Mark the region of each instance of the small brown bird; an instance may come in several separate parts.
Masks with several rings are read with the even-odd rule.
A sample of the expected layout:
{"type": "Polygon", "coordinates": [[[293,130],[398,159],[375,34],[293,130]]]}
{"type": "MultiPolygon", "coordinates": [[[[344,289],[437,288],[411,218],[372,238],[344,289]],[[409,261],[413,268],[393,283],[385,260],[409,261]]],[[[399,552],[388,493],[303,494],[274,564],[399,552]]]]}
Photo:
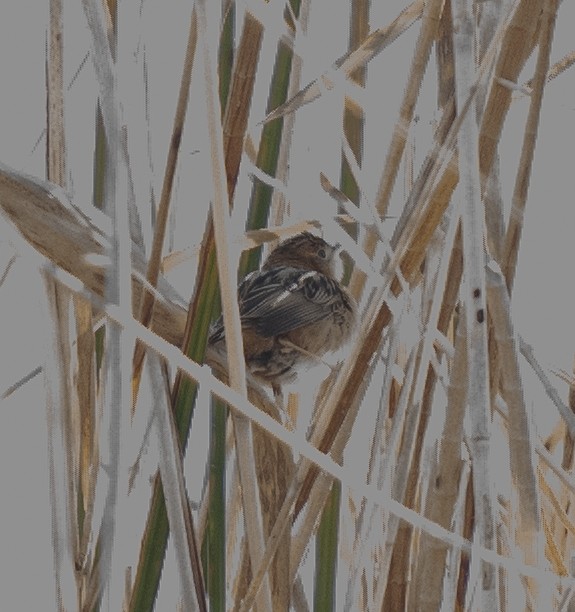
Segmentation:
{"type": "MultiPolygon", "coordinates": [[[[298,367],[316,362],[328,351],[337,350],[349,340],[356,321],[356,305],[354,300],[335,278],[335,257],[338,247],[330,245],[320,238],[308,232],[303,232],[284,241],[270,253],[260,270],[248,274],[238,287],[238,297],[246,366],[253,376],[261,382],[271,385],[276,395],[280,392],[280,384],[295,380],[298,367]]],[[[221,353],[225,352],[225,340],[222,316],[212,326],[208,341],[209,347],[221,353]]]]}

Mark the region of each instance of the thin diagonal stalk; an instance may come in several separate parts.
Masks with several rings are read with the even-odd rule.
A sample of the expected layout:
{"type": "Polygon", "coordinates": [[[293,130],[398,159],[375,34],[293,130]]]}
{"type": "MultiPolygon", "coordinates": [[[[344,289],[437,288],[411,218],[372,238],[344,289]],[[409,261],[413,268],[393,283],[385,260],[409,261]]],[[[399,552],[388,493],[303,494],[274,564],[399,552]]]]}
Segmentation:
{"type": "Polygon", "coordinates": [[[519,245],[522,231],[524,214],[539,125],[545,83],[550,63],[550,56],[557,11],[557,0],[544,0],[542,18],[540,27],[539,50],[533,83],[533,90],[531,94],[531,101],[525,129],[523,143],[512,201],[512,207],[505,240],[503,259],[504,272],[508,289],[512,290],[517,264],[519,245]]]}
{"type": "Polygon", "coordinates": [[[434,0],[426,4],[423,12],[421,28],[414,52],[409,76],[400,108],[399,117],[394,129],[392,140],[390,144],[376,198],[376,207],[382,218],[386,215],[391,195],[405,146],[409,127],[412,121],[416,102],[418,98],[432,46],[437,34],[444,0],[434,0]]]}
{"type": "Polygon", "coordinates": [[[548,396],[556,407],[560,415],[568,429],[571,435],[575,437],[575,414],[571,411],[569,407],[564,404],[557,389],[554,387],[536,358],[534,354],[533,349],[522,337],[519,337],[519,349],[523,356],[539,378],[548,396]]]}
{"type": "MultiPolygon", "coordinates": [[[[191,76],[197,41],[197,24],[196,9],[192,8],[187,45],[180,87],[167,159],[159,205],[155,221],[154,234],[146,277],[149,284],[155,287],[158,281],[162,259],[162,253],[168,218],[174,178],[180,149],[181,141],[188,104],[191,80],[191,76]]],[[[148,325],[151,319],[154,302],[154,295],[144,290],[140,304],[140,312],[139,317],[144,325],[148,325]]],[[[137,343],[134,355],[134,377],[135,383],[134,392],[136,397],[144,355],[144,351],[141,343],[137,343]]]]}

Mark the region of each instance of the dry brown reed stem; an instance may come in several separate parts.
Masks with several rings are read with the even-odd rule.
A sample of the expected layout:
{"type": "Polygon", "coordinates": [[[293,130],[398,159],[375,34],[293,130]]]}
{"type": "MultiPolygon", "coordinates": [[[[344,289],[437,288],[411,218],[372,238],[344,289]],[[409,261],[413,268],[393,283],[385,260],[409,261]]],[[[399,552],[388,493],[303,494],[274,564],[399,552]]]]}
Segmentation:
{"type": "Polygon", "coordinates": [[[79,463],[80,483],[83,507],[83,511],[85,515],[83,532],[81,538],[81,550],[86,551],[90,534],[89,524],[91,524],[96,480],[92,467],[97,463],[98,451],[95,404],[96,398],[95,359],[95,339],[93,329],[93,316],[91,304],[79,296],[73,295],[76,331],[76,351],[78,362],[78,379],[76,385],[77,398],[80,415],[80,452],[79,463]]]}
{"type": "Polygon", "coordinates": [[[263,25],[250,13],[246,11],[241,37],[236,53],[229,96],[224,115],[223,126],[226,171],[230,204],[233,199],[244,143],[252,96],[263,35],[263,25]]]}
{"type": "MultiPolygon", "coordinates": [[[[503,206],[499,176],[499,158],[493,164],[483,192],[483,200],[485,208],[486,238],[488,252],[498,261],[501,261],[505,230],[505,221],[503,213],[503,206]]],[[[478,52],[480,61],[485,56],[493,39],[496,35],[499,24],[504,17],[503,12],[504,8],[502,4],[490,3],[485,3],[478,7],[479,14],[478,19],[478,52]]],[[[476,100],[476,116],[480,122],[482,115],[490,85],[489,81],[484,81],[479,84],[476,100]]]]}
{"type": "MultiPolygon", "coordinates": [[[[571,434],[568,428],[564,426],[563,447],[561,466],[566,473],[572,472],[575,442],[575,438],[571,434]]],[[[560,524],[556,524],[554,541],[555,540],[560,550],[564,552],[564,556],[567,557],[569,551],[573,549],[573,544],[575,541],[575,535],[562,528],[560,524]]],[[[570,515],[571,520],[575,522],[575,510],[572,503],[573,495],[573,490],[563,482],[561,484],[561,506],[564,511],[570,515]]],[[[569,385],[568,404],[572,412],[575,412],[575,386],[572,379],[569,385]]]]}
{"type": "MultiPolygon", "coordinates": [[[[291,449],[271,436],[266,432],[255,425],[253,435],[256,465],[262,511],[264,533],[267,539],[272,530],[289,486],[293,474],[294,468],[291,449]]],[[[290,531],[286,530],[280,539],[278,549],[270,565],[271,598],[274,610],[285,610],[289,609],[291,586],[289,566],[290,560],[291,536],[290,531]]],[[[274,411],[267,413],[280,422],[277,409],[274,405],[274,411]]]]}
{"type": "Polygon", "coordinates": [[[557,0],[544,0],[539,36],[539,51],[533,81],[533,88],[529,110],[525,128],[522,148],[512,201],[512,205],[509,222],[505,239],[505,245],[502,263],[508,289],[511,294],[516,270],[519,247],[523,225],[523,220],[540,118],[545,83],[550,63],[550,57],[557,12],[557,0]]]}
{"type": "MultiPolygon", "coordinates": [[[[561,540],[556,539],[556,532],[561,531],[568,535],[569,531],[553,511],[553,502],[548,505],[544,505],[541,510],[541,516],[542,530],[545,540],[545,556],[549,563],[554,573],[558,576],[569,576],[568,565],[570,565],[570,559],[565,560],[565,554],[566,550],[561,544],[561,540]]],[[[539,486],[543,495],[542,499],[546,499],[545,495],[549,494],[553,497],[552,491],[548,484],[545,482],[542,470],[538,469],[538,478],[539,486]]],[[[559,609],[566,609],[564,607],[559,609]]]]}
{"type": "Polygon", "coordinates": [[[497,82],[499,78],[507,79],[512,82],[516,82],[520,72],[531,52],[535,41],[535,35],[541,8],[542,0],[521,0],[505,32],[497,62],[492,87],[483,114],[479,140],[480,172],[482,181],[485,182],[490,173],[495,157],[503,126],[511,101],[511,90],[497,82]]]}
{"type": "MultiPolygon", "coordinates": [[[[169,144],[160,200],[156,217],[151,251],[147,266],[146,278],[149,284],[155,288],[159,277],[162,260],[162,254],[169,212],[174,178],[177,164],[188,103],[192,71],[197,43],[197,18],[195,6],[192,10],[183,70],[171,138],[169,144]]],[[[150,322],[154,305],[154,297],[152,293],[145,291],[140,306],[139,320],[147,326],[150,322]]],[[[134,378],[136,386],[140,378],[145,350],[144,345],[137,341],[134,353],[134,378]]]]}
{"type": "MultiPolygon", "coordinates": [[[[229,203],[232,204],[249,115],[250,103],[245,101],[251,101],[262,38],[262,25],[247,11],[243,31],[236,54],[237,58],[234,67],[222,130],[224,139],[224,154],[229,203]]],[[[189,344],[192,320],[195,316],[200,298],[210,274],[209,268],[212,264],[215,245],[212,217],[210,213],[200,249],[198,260],[199,264],[196,276],[195,288],[188,313],[185,332],[181,340],[183,349],[189,344]]],[[[176,386],[180,385],[176,379],[176,386]]]]}
{"type": "Polygon", "coordinates": [[[51,319],[50,334],[50,348],[57,359],[46,359],[43,369],[45,378],[48,461],[51,533],[53,551],[55,591],[57,600],[60,605],[74,605],[75,600],[83,597],[82,581],[75,581],[74,563],[79,560],[79,532],[77,518],[76,494],[78,481],[72,460],[76,458],[72,441],[78,439],[76,426],[78,422],[73,418],[70,371],[71,356],[68,331],[69,317],[69,291],[59,288],[57,282],[45,274],[45,291],[51,319]],[[76,586],[75,593],[72,586],[76,586]]]}
{"type": "MultiPolygon", "coordinates": [[[[441,442],[437,451],[437,459],[428,484],[428,491],[424,516],[450,530],[459,488],[459,481],[463,465],[461,450],[463,435],[463,421],[465,413],[467,393],[467,361],[465,323],[464,317],[460,317],[456,332],[455,349],[447,394],[447,407],[442,434],[438,437],[441,442]]],[[[423,532],[420,539],[417,568],[414,590],[416,601],[416,609],[439,609],[442,598],[442,587],[445,565],[448,549],[445,544],[423,532]]]]}
{"type": "Polygon", "coordinates": [[[435,47],[437,68],[437,84],[438,88],[437,97],[437,102],[438,108],[443,109],[449,104],[452,99],[454,90],[454,78],[453,33],[453,27],[451,5],[451,0],[445,0],[439,23],[435,47]]]}
{"type": "MultiPolygon", "coordinates": [[[[511,471],[513,483],[517,492],[517,508],[518,518],[515,539],[516,543],[523,552],[525,563],[536,566],[542,562],[541,556],[542,552],[538,548],[538,535],[540,527],[539,502],[529,419],[524,401],[524,394],[519,367],[517,343],[512,323],[509,297],[501,271],[496,269],[494,263],[486,268],[488,282],[487,291],[488,306],[492,317],[494,337],[497,343],[500,360],[501,374],[500,378],[501,392],[509,411],[508,427],[511,471]]],[[[533,593],[537,590],[532,583],[533,593]]]]}
{"type": "MultiPolygon", "coordinates": [[[[78,354],[78,370],[75,385],[72,375],[72,342],[69,315],[71,292],[44,273],[44,282],[52,320],[52,337],[55,360],[45,364],[47,399],[50,493],[55,586],[59,605],[66,607],[74,604],[74,600],[83,601],[85,581],[74,571],[76,563],[82,564],[87,555],[86,531],[91,529],[90,518],[81,531],[78,519],[90,504],[91,483],[90,466],[93,430],[85,426],[93,422],[84,416],[94,411],[93,397],[90,393],[92,357],[78,354]],[[77,399],[80,395],[88,401],[81,409],[77,399]],[[75,580],[76,593],[71,591],[75,580]]],[[[66,186],[66,160],[64,114],[64,88],[63,84],[64,56],[63,8],[61,0],[50,0],[50,20],[46,77],[47,112],[46,173],[47,179],[62,187],[66,186]]],[[[81,301],[75,301],[79,312],[91,313],[90,308],[81,301]]]]}
{"type": "MultiPolygon", "coordinates": [[[[408,507],[414,508],[416,483],[414,482],[419,476],[419,457],[422,449],[417,444],[416,440],[427,424],[427,419],[429,415],[431,394],[435,379],[430,367],[423,361],[423,343],[420,343],[415,357],[415,370],[414,381],[410,384],[408,404],[404,422],[401,431],[401,445],[397,453],[395,468],[393,472],[392,498],[398,500],[408,507]],[[422,375],[426,378],[422,397],[416,397],[417,389],[416,379],[422,375]]],[[[406,609],[409,570],[412,560],[410,555],[412,526],[392,515],[387,522],[386,543],[382,565],[387,571],[382,572],[381,581],[387,581],[383,609],[406,609]]]]}

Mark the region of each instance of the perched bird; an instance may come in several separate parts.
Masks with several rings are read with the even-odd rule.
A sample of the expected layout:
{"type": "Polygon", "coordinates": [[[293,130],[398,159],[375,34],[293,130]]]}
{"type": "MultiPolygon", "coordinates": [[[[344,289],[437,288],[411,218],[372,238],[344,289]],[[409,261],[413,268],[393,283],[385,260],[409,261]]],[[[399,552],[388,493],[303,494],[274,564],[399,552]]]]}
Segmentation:
{"type": "MultiPolygon", "coordinates": [[[[239,285],[238,298],[246,364],[248,371],[259,381],[271,386],[277,396],[281,391],[281,384],[295,380],[298,368],[318,361],[326,352],[338,349],[349,340],[357,318],[355,300],[335,278],[335,257],[339,246],[331,246],[321,238],[304,231],[284,241],[270,253],[260,270],[248,274],[239,285]]],[[[209,349],[225,354],[225,338],[222,316],[212,326],[208,341],[209,349]]]]}

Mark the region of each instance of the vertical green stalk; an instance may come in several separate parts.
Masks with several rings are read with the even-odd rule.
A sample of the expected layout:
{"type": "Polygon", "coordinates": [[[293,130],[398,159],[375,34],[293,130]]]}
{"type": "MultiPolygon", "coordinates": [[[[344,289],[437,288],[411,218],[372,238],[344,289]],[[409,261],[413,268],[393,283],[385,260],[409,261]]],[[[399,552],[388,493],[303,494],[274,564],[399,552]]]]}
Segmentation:
{"type": "MultiPolygon", "coordinates": [[[[314,596],[315,610],[333,610],[335,603],[335,593],[339,523],[339,508],[341,493],[341,484],[335,482],[324,510],[316,538],[316,566],[314,596]]],[[[361,109],[346,100],[343,119],[344,134],[359,164],[362,160],[364,135],[364,115],[361,109]]],[[[351,51],[357,48],[369,34],[369,0],[353,0],[351,7],[349,50],[351,51]]],[[[341,191],[353,202],[359,206],[359,188],[346,159],[342,154],[340,182],[341,191]]],[[[366,71],[365,67],[360,67],[350,77],[361,86],[365,85],[366,71]]],[[[347,257],[344,261],[344,283],[348,283],[354,263],[347,257]]],[[[353,227],[351,232],[354,238],[357,234],[357,228],[353,227]]]]}
{"type": "Polygon", "coordinates": [[[316,551],[314,585],[314,612],[330,612],[335,609],[336,583],[338,538],[341,494],[341,485],[340,481],[334,481],[331,491],[324,508],[316,537],[316,551]]]}
{"type": "MultiPolygon", "coordinates": [[[[211,612],[224,612],[226,608],[226,474],[225,447],[227,411],[226,404],[212,397],[210,420],[210,429],[209,508],[206,534],[203,543],[202,555],[210,608],[211,612]]],[[[223,120],[230,91],[234,56],[235,4],[231,2],[224,17],[218,57],[219,93],[223,120]]],[[[219,315],[218,290],[216,286],[213,303],[212,317],[219,315]]],[[[217,278],[214,257],[214,278],[217,278]]]]}
{"type": "MultiPolygon", "coordinates": [[[[358,163],[361,167],[363,155],[364,131],[364,113],[360,107],[346,98],[343,119],[343,131],[350,148],[358,163]]],[[[351,5],[350,32],[348,48],[352,51],[359,47],[369,35],[369,0],[354,0],[351,5]]],[[[342,152],[340,179],[340,189],[351,201],[358,205],[360,201],[360,191],[348,162],[342,152]]],[[[364,88],[366,77],[366,66],[361,66],[350,75],[350,79],[364,88]]],[[[353,265],[351,258],[344,254],[344,274],[343,283],[348,284],[353,265]]],[[[355,223],[348,231],[353,238],[357,238],[357,227],[355,223]]]]}
{"type": "MultiPolygon", "coordinates": [[[[268,113],[285,102],[287,98],[293,55],[292,51],[281,41],[278,46],[266,111],[268,113]]],[[[264,125],[262,132],[256,163],[258,168],[273,177],[276,173],[283,128],[283,118],[279,118],[264,125]]],[[[272,187],[255,178],[246,223],[246,229],[250,230],[264,228],[267,224],[273,191],[272,187]]],[[[240,265],[240,274],[246,274],[251,271],[257,269],[261,256],[261,248],[249,250],[243,254],[240,265]]],[[[301,0],[291,0],[291,4],[295,17],[299,15],[301,0]]]]}
{"type": "Polygon", "coordinates": [[[225,437],[227,413],[227,405],[219,400],[214,399],[211,409],[210,448],[210,463],[209,474],[210,482],[208,522],[207,535],[204,541],[204,550],[206,585],[212,612],[223,612],[226,608],[226,534],[225,529],[226,507],[225,490],[226,486],[225,469],[225,437]]]}

